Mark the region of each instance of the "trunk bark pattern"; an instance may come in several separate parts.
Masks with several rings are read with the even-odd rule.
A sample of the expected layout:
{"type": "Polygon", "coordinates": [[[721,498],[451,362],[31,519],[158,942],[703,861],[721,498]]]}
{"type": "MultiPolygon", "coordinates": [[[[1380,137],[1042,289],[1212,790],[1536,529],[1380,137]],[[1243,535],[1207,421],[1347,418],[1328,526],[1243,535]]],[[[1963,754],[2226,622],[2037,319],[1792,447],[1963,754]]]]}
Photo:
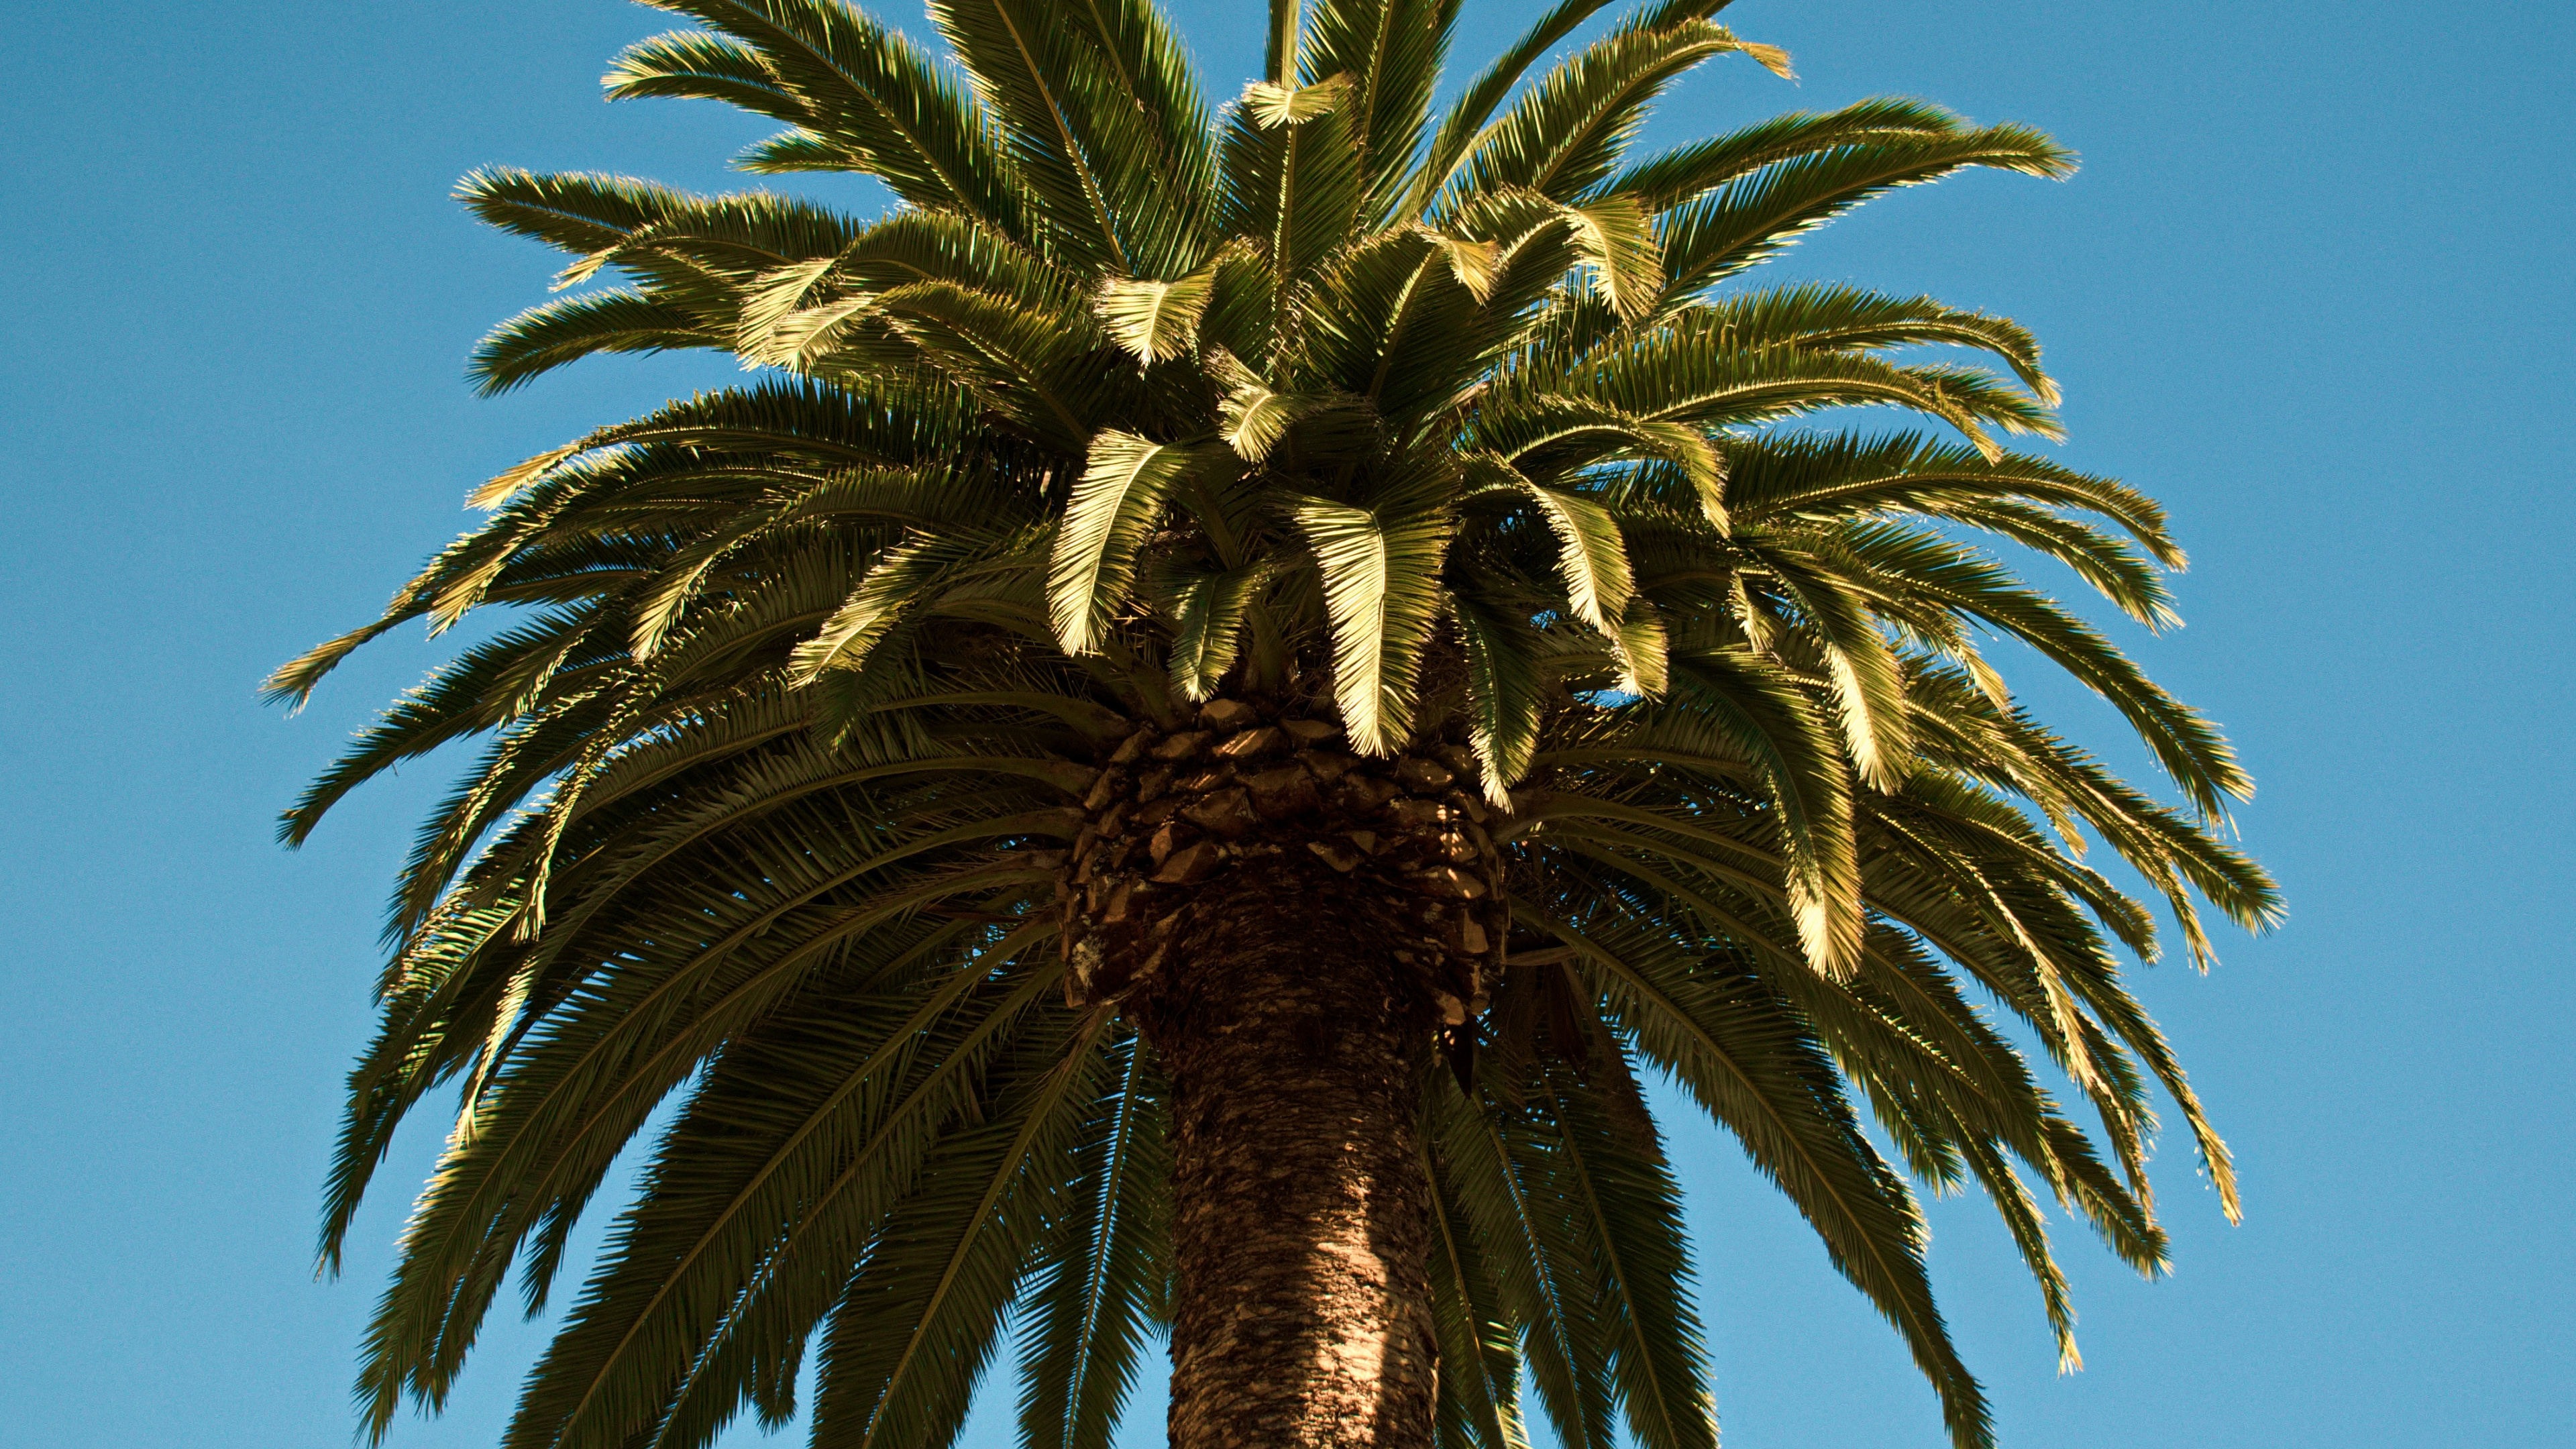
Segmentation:
{"type": "Polygon", "coordinates": [[[1083,804],[1085,818],[1069,854],[1055,857],[1071,969],[1066,978],[1069,1003],[1119,1001],[1157,991],[1193,903],[1219,875],[1261,867],[1270,871],[1299,854],[1347,881],[1340,893],[1384,902],[1398,960],[1422,983],[1444,1024],[1457,1026],[1484,1008],[1487,982],[1498,979],[1509,914],[1501,893],[1503,863],[1488,831],[1491,809],[1472,791],[1473,756],[1455,745],[1392,760],[1361,759],[1337,750],[1338,728],[1309,718],[1268,723],[1240,701],[1217,700],[1203,708],[1199,727],[1164,734],[1142,728],[1112,751],[1083,804]]]}
{"type": "Polygon", "coordinates": [[[1174,1449],[1429,1449],[1432,1439],[1437,1354],[1427,1275],[1430,1201],[1416,1137],[1421,1073],[1436,1012],[1408,964],[1395,960],[1390,914],[1322,863],[1281,858],[1265,869],[1241,869],[1200,894],[1170,980],[1139,1012],[1172,1081],[1175,1304],[1169,1439],[1174,1449]]]}
{"type": "Polygon", "coordinates": [[[1152,1041],[1172,1083],[1175,1309],[1170,1444],[1182,1449],[1430,1449],[1437,1368],[1428,1279],[1431,1204],[1418,1141],[1419,1093],[1436,1032],[1484,1009],[1487,982],[1497,979],[1508,921],[1490,808],[1472,792],[1473,756],[1452,744],[1391,761],[1343,753],[1335,725],[1218,699],[1180,730],[1138,729],[1103,760],[1072,849],[1056,857],[1073,1004],[1116,1002],[1152,1041]]]}

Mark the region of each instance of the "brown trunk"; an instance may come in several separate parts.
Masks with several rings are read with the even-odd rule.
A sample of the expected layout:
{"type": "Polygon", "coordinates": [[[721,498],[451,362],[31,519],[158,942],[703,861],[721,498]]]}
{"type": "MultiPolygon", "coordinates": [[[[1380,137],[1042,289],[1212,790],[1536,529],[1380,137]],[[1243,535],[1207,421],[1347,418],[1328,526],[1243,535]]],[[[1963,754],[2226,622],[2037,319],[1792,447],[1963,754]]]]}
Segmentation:
{"type": "Polygon", "coordinates": [[[1501,856],[1485,827],[1492,813],[1464,780],[1473,757],[1452,744],[1393,759],[1363,759],[1337,749],[1338,726],[1221,698],[1181,730],[1139,727],[1101,761],[1070,850],[1036,856],[1059,873],[1071,1005],[1120,1004],[1155,1045],[1172,1084],[1175,1314],[1169,1431],[1172,1449],[1430,1449],[1436,1372],[1428,1274],[1430,1196],[1417,1139],[1419,1080],[1439,1025],[1460,1026],[1481,1007],[1508,928],[1501,856]]]}
{"type": "Polygon", "coordinates": [[[1407,941],[1382,894],[1300,850],[1229,871],[1200,890],[1163,985],[1142,1014],[1173,1083],[1175,1313],[1169,1435],[1173,1449],[1427,1449],[1432,1440],[1436,1353],[1427,1276],[1430,1202],[1417,1139],[1418,1077],[1438,1014],[1414,969],[1395,955],[1407,941]]]}

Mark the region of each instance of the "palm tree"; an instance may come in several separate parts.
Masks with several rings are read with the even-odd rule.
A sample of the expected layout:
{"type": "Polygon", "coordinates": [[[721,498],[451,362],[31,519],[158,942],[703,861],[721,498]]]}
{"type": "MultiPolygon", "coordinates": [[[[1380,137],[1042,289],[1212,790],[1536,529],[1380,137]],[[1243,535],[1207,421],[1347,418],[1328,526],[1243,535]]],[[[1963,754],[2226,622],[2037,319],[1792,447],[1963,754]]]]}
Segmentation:
{"type": "Polygon", "coordinates": [[[1703,60],[1786,61],[1710,22],[1711,0],[1650,2],[1536,74],[1604,4],[1567,0],[1438,108],[1455,0],[1273,1],[1266,77],[1213,114],[1150,3],[942,0],[947,65],[837,0],[653,0],[703,26],[641,42],[614,63],[610,95],[714,97],[785,124],[743,166],[870,174],[898,199],[873,221],[768,192],[698,198],[627,178],[483,171],[462,192],[485,220],[566,250],[576,292],[499,328],[474,362],[489,392],[598,351],[729,350],[757,375],[531,458],[475,495],[490,512],[365,626],[282,668],[271,691],[299,702],[343,656],[401,621],[512,612],[391,710],[286,817],[291,842],[376,772],[469,735],[490,743],[424,828],[396,892],[380,1034],[358,1063],[327,1205],[328,1263],[400,1121],[445,1082],[462,1105],[364,1346],[360,1399],[378,1437],[404,1399],[440,1404],[514,1261],[531,1312],[547,1302],[578,1220],[622,1151],[650,1130],[651,1166],[524,1391],[509,1446],[701,1446],[743,1409],[783,1422],[818,1342],[817,1446],[944,1446],[1012,1327],[1029,1449],[1107,1444],[1152,1336],[1169,1332],[1173,1444],[1521,1446],[1523,1377],[1568,1445],[1703,1449],[1716,1439],[1676,1189],[1639,1081],[1659,1073],[1736,1137],[1910,1346],[1962,1447],[1990,1442],[1988,1413],[1929,1292],[1912,1179],[1984,1190],[2021,1246],[2070,1361],[2065,1290],[2026,1171],[2144,1274],[2165,1261],[2143,1169],[2161,1087],[2233,1214],[2228,1156],[2112,952],[2156,953],[2152,912],[2080,858],[2096,839],[2168,905],[2205,965],[2196,898],[2253,927],[2277,911],[2271,883],[2218,833],[2247,780],[2212,726],[2153,685],[2101,634],[1980,549],[1992,537],[2050,557],[2150,629],[2173,622],[2160,574],[2182,561],[2150,499],[1996,442],[2058,432],[2033,339],[2006,319],[1846,287],[1748,285],[1747,271],[1866,197],[1973,166],[2063,176],[2071,159],[2042,135],[1896,100],[1794,115],[1645,158],[1628,153],[1650,101],[1703,60]],[[2187,801],[2160,805],[2031,717],[1980,648],[2023,644],[2115,705],[2187,801]],[[2037,1044],[2099,1120],[2099,1151],[1971,992],[2037,1044]],[[1943,433],[1818,431],[1798,420],[1852,405],[1909,410],[1943,433]],[[1995,370],[1921,361],[1927,343],[1978,350],[1995,370]]]}

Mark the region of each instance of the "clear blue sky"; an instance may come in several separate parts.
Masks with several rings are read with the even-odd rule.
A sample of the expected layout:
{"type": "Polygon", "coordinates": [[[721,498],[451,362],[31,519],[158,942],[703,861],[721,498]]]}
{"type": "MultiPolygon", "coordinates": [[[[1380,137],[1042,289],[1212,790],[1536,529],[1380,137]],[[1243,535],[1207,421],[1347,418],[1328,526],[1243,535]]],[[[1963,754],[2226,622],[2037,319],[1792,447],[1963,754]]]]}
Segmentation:
{"type": "MultiPolygon", "coordinates": [[[[1938,1207],[1934,1270],[2011,1449],[2574,1444],[2576,990],[2569,973],[2571,396],[2571,9],[2557,4],[1744,0],[1726,18],[1797,55],[1796,87],[1735,63],[1695,75],[1660,123],[1668,136],[1889,92],[2048,127],[2086,158],[2070,184],[1985,176],[1894,196],[1805,245],[1783,268],[2009,312],[2037,329],[2069,394],[2069,462],[2126,477],[2167,501],[2193,554],[2180,635],[2136,642],[2155,673],[2226,723],[2262,781],[2243,832],[2288,887],[2292,922],[2200,978],[2173,964],[2140,977],[2241,1157],[2251,1216],[2231,1230],[2174,1143],[2160,1175],[2180,1271],[2148,1286],[2067,1227],[2089,1370],[2056,1377],[2034,1295],[1983,1208],[1938,1207]]],[[[314,1207],[344,1064],[364,1035],[382,889],[442,772],[435,764],[361,796],[298,855],[270,844],[273,812],[432,652],[414,635],[366,654],[297,719],[254,703],[264,670],[373,610],[403,574],[462,525],[465,488],[521,456],[726,373],[703,359],[593,363],[498,402],[469,396],[460,364],[487,325],[542,295],[546,258],[473,226],[445,195],[475,165],[624,170],[709,189],[755,126],[706,106],[602,104],[591,78],[663,17],[610,1],[186,5],[97,0],[19,8],[2,59],[0,474],[10,538],[0,609],[0,1441],[54,1449],[343,1445],[353,1349],[434,1128],[407,1140],[341,1282],[312,1280],[314,1207]]],[[[1938,1417],[1900,1348],[1727,1143],[1682,1135],[1730,1449],[1933,1449],[1938,1417]]],[[[490,1444],[540,1330],[500,1321],[445,1420],[397,1424],[400,1449],[490,1444]]],[[[1179,7],[1219,93],[1258,66],[1249,4],[1179,7]]],[[[1464,51],[1481,58],[1532,5],[1469,0],[1464,51]]],[[[2053,690],[2041,698],[2099,742],[2107,714],[2053,690]]],[[[984,1413],[973,1449],[1007,1445],[1007,1417],[984,1413]]],[[[1156,1398],[1126,1442],[1159,1442],[1156,1398]]]]}

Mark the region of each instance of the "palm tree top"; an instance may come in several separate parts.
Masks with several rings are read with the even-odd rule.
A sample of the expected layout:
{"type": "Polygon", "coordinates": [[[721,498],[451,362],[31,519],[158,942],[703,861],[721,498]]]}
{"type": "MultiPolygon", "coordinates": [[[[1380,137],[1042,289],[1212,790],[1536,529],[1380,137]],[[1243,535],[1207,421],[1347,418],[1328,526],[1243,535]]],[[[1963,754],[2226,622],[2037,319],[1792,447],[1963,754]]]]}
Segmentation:
{"type": "Polygon", "coordinates": [[[1647,109],[1686,70],[1728,56],[1786,76],[1789,59],[1714,22],[1720,4],[1562,2],[1443,103],[1455,0],[1274,2],[1263,77],[1212,105],[1152,4],[955,0],[930,7],[944,57],[838,0],[651,0],[695,23],[618,56],[608,94],[719,99],[784,126],[739,159],[752,173],[861,172],[897,198],[872,219],[767,191],[698,197],[627,177],[478,170],[459,193],[485,221],[567,252],[560,290],[484,340],[471,375],[495,393],[597,352],[726,351],[754,375],[549,449],[474,493],[487,514],[365,625],[279,669],[270,693],[300,703],[349,651],[403,622],[514,613],[396,705],[285,817],[291,843],[365,779],[459,739],[489,744],[426,826],[395,894],[381,1036],[361,1060],[328,1207],[330,1262],[398,1122],[442,1082],[462,1085],[461,1114],[368,1341],[361,1398],[379,1436],[404,1397],[439,1403],[512,1261],[540,1305],[615,1154],[678,1092],[653,1168],[523,1399],[510,1444],[701,1444],[743,1407],[783,1420],[809,1338],[824,1345],[817,1444],[945,1443],[1017,1303],[1026,1441],[1105,1443],[1146,1337],[1175,1315],[1170,1105],[1216,938],[1261,880],[1360,902],[1404,948],[1390,1019],[1433,1060],[1419,1084],[1442,1444],[1519,1445],[1523,1370],[1566,1443],[1714,1444],[1676,1190],[1636,1081],[1659,1070],[1744,1143],[1913,1349],[1961,1446],[1990,1442],[1987,1405],[1940,1324],[1908,1179],[1981,1186],[2008,1222],[2071,1362],[2071,1314],[2024,1168],[2144,1273],[2165,1261],[2144,1171],[2161,1089],[2234,1215],[2227,1153],[2113,953],[2157,954],[2155,915],[2083,857],[2102,844],[2164,905],[2204,965],[2203,901],[2250,928],[2278,917],[2271,881],[2222,835],[2250,782],[2218,731],[1987,545],[2050,559],[2150,631],[2178,622],[2162,577],[2184,559],[2152,499],[2006,443],[2061,435],[2037,342],[2009,319],[1847,285],[1760,285],[1755,268],[1863,200],[1975,166],[2060,178],[2073,158],[2040,132],[1880,99],[1637,155],[1647,109]],[[1997,638],[2073,677],[2117,709],[2185,801],[2159,803],[2044,726],[1987,653],[1997,638]],[[1971,991],[2034,1041],[2100,1121],[2099,1154],[1971,991]],[[1829,426],[1848,407],[1902,410],[1918,428],[1866,435],[1829,426]]]}

